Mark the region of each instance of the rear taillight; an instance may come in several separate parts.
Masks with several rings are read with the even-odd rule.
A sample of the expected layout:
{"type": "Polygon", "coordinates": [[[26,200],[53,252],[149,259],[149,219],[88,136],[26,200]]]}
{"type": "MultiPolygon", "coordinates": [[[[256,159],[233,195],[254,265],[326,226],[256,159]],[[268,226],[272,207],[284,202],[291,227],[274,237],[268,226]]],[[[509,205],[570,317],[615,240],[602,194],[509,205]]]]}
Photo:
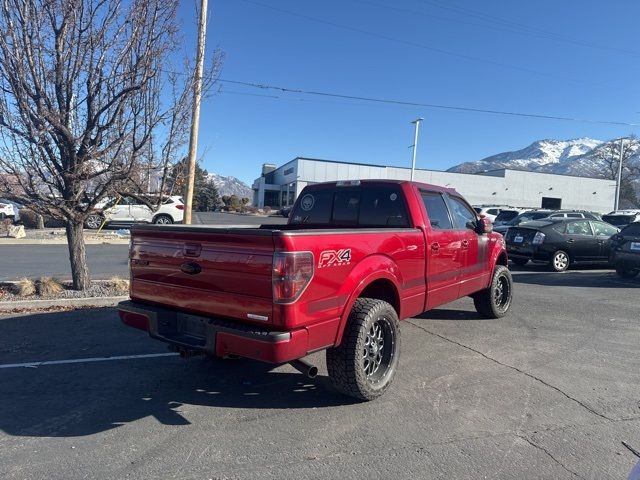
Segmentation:
{"type": "Polygon", "coordinates": [[[272,275],[273,293],[273,299],[275,303],[285,304],[295,302],[303,292],[313,277],[314,271],[314,260],[312,252],[276,252],[274,255],[272,275]]]}
{"type": "Polygon", "coordinates": [[[532,242],[533,245],[539,245],[543,243],[545,238],[545,234],[541,232],[536,232],[532,242]]]}
{"type": "Polygon", "coordinates": [[[184,205],[182,204],[176,204],[175,207],[176,208],[179,210],[184,210],[184,205]]]}

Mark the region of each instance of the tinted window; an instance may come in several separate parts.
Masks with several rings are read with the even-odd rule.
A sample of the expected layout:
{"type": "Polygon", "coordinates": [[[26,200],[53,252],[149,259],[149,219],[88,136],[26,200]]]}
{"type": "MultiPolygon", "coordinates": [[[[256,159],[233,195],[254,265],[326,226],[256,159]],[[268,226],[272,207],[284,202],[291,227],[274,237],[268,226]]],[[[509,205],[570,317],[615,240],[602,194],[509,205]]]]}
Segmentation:
{"type": "Polygon", "coordinates": [[[622,226],[626,225],[635,220],[635,215],[605,215],[601,218],[606,222],[611,224],[615,226],[622,226]]]}
{"type": "Polygon", "coordinates": [[[458,198],[454,197],[449,197],[451,210],[452,215],[454,223],[458,229],[463,229],[468,228],[467,225],[468,222],[475,222],[477,218],[475,214],[472,211],[463,201],[458,198]]]}
{"type": "Polygon", "coordinates": [[[427,212],[432,229],[451,229],[452,225],[446,204],[441,194],[433,192],[423,192],[422,196],[427,212]]]}
{"type": "Polygon", "coordinates": [[[584,215],[579,213],[568,213],[567,212],[566,217],[571,218],[584,218],[584,215]]]}
{"type": "Polygon", "coordinates": [[[596,236],[602,236],[609,237],[617,233],[618,229],[606,223],[602,222],[595,221],[591,222],[594,232],[596,236]]]}
{"type": "Polygon", "coordinates": [[[552,226],[553,230],[557,231],[558,233],[563,234],[566,232],[566,224],[562,223],[557,223],[552,226]]]}
{"type": "Polygon", "coordinates": [[[496,222],[500,221],[504,222],[509,221],[518,216],[518,212],[517,211],[509,210],[502,210],[497,216],[496,218],[496,222]]]}
{"type": "Polygon", "coordinates": [[[521,214],[512,220],[507,224],[510,226],[515,226],[525,222],[539,219],[548,217],[550,215],[545,212],[528,212],[521,214]]]}
{"type": "Polygon", "coordinates": [[[572,222],[567,224],[567,228],[566,230],[567,234],[572,235],[593,235],[589,222],[585,220],[586,221],[578,221],[572,222]]]}
{"type": "Polygon", "coordinates": [[[325,189],[311,189],[304,192],[295,206],[291,216],[291,224],[328,225],[340,225],[382,227],[409,227],[409,222],[402,192],[399,186],[381,186],[372,185],[359,188],[342,189],[338,187],[329,187],[325,189]]]}
{"type": "Polygon", "coordinates": [[[482,208],[478,207],[474,207],[474,209],[479,215],[482,211],[482,208]]]}
{"type": "Polygon", "coordinates": [[[487,212],[487,214],[492,215],[498,215],[499,211],[498,209],[489,209],[487,212]]]}
{"type": "Polygon", "coordinates": [[[318,189],[304,191],[297,203],[291,215],[291,223],[298,224],[326,225],[330,224],[333,205],[333,197],[334,191],[331,189],[322,190],[318,189]]]}
{"type": "Polygon", "coordinates": [[[356,191],[337,191],[334,195],[332,223],[338,225],[356,225],[358,222],[358,218],[360,206],[360,190],[356,191]]]}
{"type": "Polygon", "coordinates": [[[623,229],[621,233],[624,235],[631,236],[640,236],[640,222],[639,222],[628,225],[626,228],[623,229]]]}
{"type": "Polygon", "coordinates": [[[409,221],[402,193],[398,187],[376,187],[363,189],[360,210],[359,224],[365,226],[386,226],[409,227],[409,221]]]}

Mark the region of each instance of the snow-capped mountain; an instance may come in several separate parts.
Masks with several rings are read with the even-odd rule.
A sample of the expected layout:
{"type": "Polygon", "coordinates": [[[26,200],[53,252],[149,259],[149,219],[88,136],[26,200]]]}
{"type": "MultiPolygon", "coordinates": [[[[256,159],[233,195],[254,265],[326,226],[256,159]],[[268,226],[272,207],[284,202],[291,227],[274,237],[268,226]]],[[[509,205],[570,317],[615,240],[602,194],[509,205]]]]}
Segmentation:
{"type": "Polygon", "coordinates": [[[248,185],[235,177],[231,176],[224,176],[213,173],[209,173],[207,178],[214,182],[220,196],[229,195],[235,195],[240,198],[245,198],[253,199],[253,191],[248,185]]]}
{"type": "MultiPolygon", "coordinates": [[[[589,138],[581,138],[571,140],[540,140],[535,142],[523,149],[515,151],[502,153],[488,157],[478,161],[464,162],[447,170],[451,172],[472,173],[505,168],[553,173],[562,173],[581,174],[575,172],[590,166],[589,155],[606,142],[589,138]]],[[[591,175],[591,171],[582,174],[591,175]]]]}

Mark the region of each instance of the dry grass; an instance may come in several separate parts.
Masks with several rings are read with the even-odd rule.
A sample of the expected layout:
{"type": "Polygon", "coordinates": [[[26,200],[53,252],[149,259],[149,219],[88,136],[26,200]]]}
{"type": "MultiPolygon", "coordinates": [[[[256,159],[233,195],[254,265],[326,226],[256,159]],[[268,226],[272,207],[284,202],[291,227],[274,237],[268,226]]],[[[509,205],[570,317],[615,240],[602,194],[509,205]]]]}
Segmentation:
{"type": "Polygon", "coordinates": [[[34,281],[30,279],[26,278],[22,278],[15,284],[16,294],[22,297],[33,296],[36,292],[36,285],[34,281]]]}
{"type": "Polygon", "coordinates": [[[41,277],[37,284],[37,290],[39,295],[44,296],[52,296],[57,295],[63,292],[64,288],[62,284],[56,279],[51,277],[41,277]]]}
{"type": "Polygon", "coordinates": [[[129,280],[120,278],[121,277],[114,276],[116,277],[112,277],[109,281],[110,286],[111,286],[117,291],[121,293],[128,293],[129,291],[129,280]]]}

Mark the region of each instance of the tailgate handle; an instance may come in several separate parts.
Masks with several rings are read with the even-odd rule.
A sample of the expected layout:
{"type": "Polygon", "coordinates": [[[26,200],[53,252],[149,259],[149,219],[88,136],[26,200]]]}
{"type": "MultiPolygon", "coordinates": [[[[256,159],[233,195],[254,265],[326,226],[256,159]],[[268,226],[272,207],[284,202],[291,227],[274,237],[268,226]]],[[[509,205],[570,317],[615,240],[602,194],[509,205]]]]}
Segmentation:
{"type": "Polygon", "coordinates": [[[200,244],[185,244],[183,248],[183,255],[189,257],[197,257],[200,255],[202,248],[200,244]]]}
{"type": "Polygon", "coordinates": [[[202,269],[200,265],[198,263],[192,262],[188,262],[190,263],[185,263],[180,266],[180,268],[182,272],[190,275],[194,275],[200,273],[202,269]]]}

